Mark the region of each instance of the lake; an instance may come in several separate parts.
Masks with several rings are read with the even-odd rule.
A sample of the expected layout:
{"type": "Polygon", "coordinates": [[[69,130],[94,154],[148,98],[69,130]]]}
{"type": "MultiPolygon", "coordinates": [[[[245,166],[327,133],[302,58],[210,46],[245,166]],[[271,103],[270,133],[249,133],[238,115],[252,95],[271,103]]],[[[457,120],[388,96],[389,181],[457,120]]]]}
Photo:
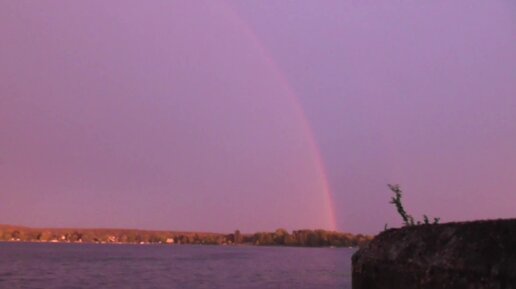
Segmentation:
{"type": "Polygon", "coordinates": [[[0,243],[0,288],[123,288],[166,288],[170,289],[231,288],[245,289],[250,288],[311,288],[333,288],[346,289],[351,288],[351,256],[356,249],[342,248],[304,248],[282,247],[229,246],[161,245],[57,244],[47,243],[0,243]]]}

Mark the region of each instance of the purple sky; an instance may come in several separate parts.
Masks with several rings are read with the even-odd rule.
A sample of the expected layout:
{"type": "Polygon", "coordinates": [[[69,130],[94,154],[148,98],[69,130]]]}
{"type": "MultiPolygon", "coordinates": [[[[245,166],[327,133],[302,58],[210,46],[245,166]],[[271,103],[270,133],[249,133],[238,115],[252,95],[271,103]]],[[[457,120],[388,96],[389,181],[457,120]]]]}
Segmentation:
{"type": "Polygon", "coordinates": [[[331,188],[338,231],[377,233],[387,223],[395,227],[401,223],[390,204],[387,183],[400,183],[406,192],[405,205],[416,218],[425,213],[449,221],[516,216],[516,1],[501,1],[341,1],[12,1],[0,2],[0,223],[60,227],[117,227],[228,232],[238,228],[246,232],[280,228],[332,228],[331,213],[324,190],[325,180],[331,188]]]}

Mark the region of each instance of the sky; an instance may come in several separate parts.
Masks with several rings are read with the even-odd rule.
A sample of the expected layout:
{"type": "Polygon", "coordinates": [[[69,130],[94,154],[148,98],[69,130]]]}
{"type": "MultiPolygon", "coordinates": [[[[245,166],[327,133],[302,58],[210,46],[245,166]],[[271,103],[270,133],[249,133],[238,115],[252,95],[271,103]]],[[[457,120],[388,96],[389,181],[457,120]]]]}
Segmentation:
{"type": "Polygon", "coordinates": [[[265,230],[315,228],[372,234],[402,224],[391,203],[387,184],[400,184],[405,194],[403,199],[408,212],[418,219],[424,214],[441,218],[442,222],[516,217],[516,2],[512,1],[150,1],[18,1],[0,1],[0,223],[42,227],[104,227],[229,232],[239,228],[243,233],[265,230]]]}

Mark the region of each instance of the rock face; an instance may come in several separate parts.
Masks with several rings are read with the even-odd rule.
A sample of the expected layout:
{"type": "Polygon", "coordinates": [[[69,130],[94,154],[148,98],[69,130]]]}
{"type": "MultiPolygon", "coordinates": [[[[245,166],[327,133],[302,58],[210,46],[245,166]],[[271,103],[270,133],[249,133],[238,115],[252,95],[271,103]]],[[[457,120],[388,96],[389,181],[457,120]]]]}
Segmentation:
{"type": "Polygon", "coordinates": [[[479,221],[460,223],[451,223],[435,225],[421,225],[387,230],[378,235],[365,247],[356,252],[352,258],[352,289],[491,289],[516,289],[516,219],[505,220],[479,221]]]}

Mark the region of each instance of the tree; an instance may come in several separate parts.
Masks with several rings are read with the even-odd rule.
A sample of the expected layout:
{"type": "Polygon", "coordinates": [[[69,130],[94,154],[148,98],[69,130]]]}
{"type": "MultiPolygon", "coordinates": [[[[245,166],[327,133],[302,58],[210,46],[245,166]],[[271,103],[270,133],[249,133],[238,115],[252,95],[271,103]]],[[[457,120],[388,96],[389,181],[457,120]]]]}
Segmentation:
{"type": "Polygon", "coordinates": [[[402,191],[399,185],[394,185],[388,184],[389,189],[394,193],[394,195],[391,199],[390,203],[395,205],[396,208],[398,213],[401,217],[403,221],[405,226],[410,226],[414,225],[414,220],[412,216],[407,213],[403,205],[401,200],[402,196],[402,191]]]}
{"type": "Polygon", "coordinates": [[[288,231],[282,228],[278,229],[277,229],[274,234],[274,241],[276,245],[283,245],[285,244],[285,240],[288,235],[289,235],[288,231]]]}
{"type": "MultiPolygon", "coordinates": [[[[388,184],[389,189],[394,193],[394,195],[391,199],[390,203],[395,205],[396,209],[398,213],[401,217],[404,223],[404,226],[412,226],[417,224],[418,225],[422,224],[420,221],[414,222],[414,218],[409,214],[406,211],[401,201],[403,192],[402,191],[400,186],[396,184],[397,185],[394,185],[388,184]]],[[[424,224],[431,224],[427,215],[423,215],[423,220],[424,224]]],[[[434,220],[433,224],[438,224],[440,220],[440,218],[434,218],[434,220]]]]}
{"type": "Polygon", "coordinates": [[[20,239],[21,235],[20,231],[16,230],[11,233],[11,238],[15,240],[16,240],[20,239]]]}
{"type": "Polygon", "coordinates": [[[234,233],[234,240],[233,240],[235,244],[238,244],[242,243],[242,237],[241,232],[237,229],[234,233]]]}

